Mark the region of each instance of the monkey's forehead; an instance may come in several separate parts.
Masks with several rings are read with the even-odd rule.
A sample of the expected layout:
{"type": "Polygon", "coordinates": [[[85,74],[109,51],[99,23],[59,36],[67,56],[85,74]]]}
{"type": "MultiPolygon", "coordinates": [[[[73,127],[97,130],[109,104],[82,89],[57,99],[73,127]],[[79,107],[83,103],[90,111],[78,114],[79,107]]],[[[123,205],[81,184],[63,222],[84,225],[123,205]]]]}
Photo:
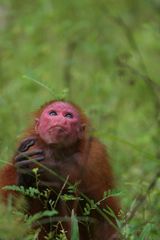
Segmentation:
{"type": "Polygon", "coordinates": [[[77,109],[69,103],[60,101],[56,101],[56,102],[50,104],[45,108],[43,112],[46,112],[50,110],[60,111],[69,112],[73,113],[76,117],[79,117],[79,113],[77,109]]]}

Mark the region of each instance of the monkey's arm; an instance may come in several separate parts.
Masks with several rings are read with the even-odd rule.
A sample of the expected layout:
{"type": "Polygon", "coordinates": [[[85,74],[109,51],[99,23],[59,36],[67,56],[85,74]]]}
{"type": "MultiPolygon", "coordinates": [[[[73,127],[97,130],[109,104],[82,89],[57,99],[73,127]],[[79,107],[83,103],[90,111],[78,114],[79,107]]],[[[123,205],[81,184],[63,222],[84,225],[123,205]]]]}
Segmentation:
{"type": "Polygon", "coordinates": [[[15,166],[17,170],[17,184],[20,185],[27,186],[25,187],[31,186],[34,184],[35,180],[35,178],[32,171],[34,163],[39,162],[44,160],[44,151],[38,148],[38,146],[36,146],[36,141],[37,141],[35,137],[28,137],[22,141],[14,157],[15,166]]]}
{"type": "MultiPolygon", "coordinates": [[[[84,182],[86,193],[89,195],[96,201],[101,201],[104,197],[104,192],[107,192],[111,190],[114,190],[115,188],[114,178],[112,169],[110,165],[110,161],[107,153],[106,148],[102,143],[95,138],[93,140],[91,144],[89,153],[87,161],[85,166],[83,184],[84,182]]],[[[102,203],[107,203],[111,208],[115,208],[115,212],[119,211],[119,206],[116,206],[112,207],[113,204],[114,206],[114,198],[117,200],[116,197],[110,197],[105,199],[107,200],[106,201],[102,201],[102,203]]],[[[105,206],[105,204],[101,205],[105,206]]]]}
{"type": "Polygon", "coordinates": [[[3,189],[5,186],[16,185],[16,177],[17,179],[16,169],[13,165],[12,163],[11,163],[6,165],[1,169],[0,170],[0,200],[3,200],[5,204],[6,202],[7,204],[7,201],[9,197],[9,195],[17,195],[11,191],[3,189]]]}
{"type": "Polygon", "coordinates": [[[94,212],[96,217],[100,221],[96,224],[94,235],[94,239],[102,239],[107,240],[112,238],[110,237],[117,233],[116,226],[116,221],[111,212],[113,211],[114,215],[118,217],[118,214],[120,210],[120,206],[119,199],[115,196],[108,196],[103,193],[113,190],[115,187],[113,174],[112,169],[110,165],[108,156],[104,145],[96,139],[94,139],[91,145],[87,162],[83,181],[86,194],[89,198],[94,200],[98,205],[102,213],[98,212],[94,212]],[[106,212],[103,211],[105,208],[106,212]],[[111,211],[110,213],[110,209],[112,209],[111,211]],[[108,215],[107,213],[108,210],[108,215]]]}

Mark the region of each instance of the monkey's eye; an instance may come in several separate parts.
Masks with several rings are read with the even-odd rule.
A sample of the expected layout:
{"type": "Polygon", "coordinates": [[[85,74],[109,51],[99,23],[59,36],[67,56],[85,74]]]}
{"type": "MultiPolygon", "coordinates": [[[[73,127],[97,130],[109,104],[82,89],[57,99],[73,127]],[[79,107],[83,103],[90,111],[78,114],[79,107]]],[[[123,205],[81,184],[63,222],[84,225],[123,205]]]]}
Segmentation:
{"type": "Polygon", "coordinates": [[[69,119],[73,118],[73,114],[71,113],[66,113],[65,116],[67,118],[71,118],[69,119]]]}
{"type": "Polygon", "coordinates": [[[56,116],[57,114],[57,112],[52,110],[52,111],[49,112],[49,115],[52,116],[56,116]]]}

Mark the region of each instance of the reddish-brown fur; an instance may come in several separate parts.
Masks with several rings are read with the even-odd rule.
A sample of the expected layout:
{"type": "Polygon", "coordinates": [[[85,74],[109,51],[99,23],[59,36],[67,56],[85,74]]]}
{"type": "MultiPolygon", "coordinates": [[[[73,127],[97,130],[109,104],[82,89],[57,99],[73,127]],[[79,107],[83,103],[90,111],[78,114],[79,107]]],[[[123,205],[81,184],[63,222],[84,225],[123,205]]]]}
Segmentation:
{"type": "MultiPolygon", "coordinates": [[[[70,149],[66,151],[64,149],[64,160],[65,158],[65,154],[69,154],[72,160],[76,162],[76,166],[72,162],[68,165],[59,160],[60,169],[63,169],[62,174],[65,179],[69,174],[69,182],[72,184],[79,182],[77,194],[83,193],[89,198],[94,200],[96,202],[102,199],[104,192],[115,188],[112,173],[105,147],[100,141],[95,138],[91,138],[89,135],[89,128],[90,126],[89,121],[85,115],[79,107],[71,103],[80,114],[80,122],[87,125],[83,138],[70,149]],[[73,154],[78,152],[78,156],[73,154]]],[[[115,228],[110,225],[96,210],[94,210],[92,216],[97,219],[95,226],[93,225],[94,230],[91,239],[97,240],[102,239],[106,240],[111,238],[116,232],[115,228]]],[[[11,162],[2,169],[0,173],[0,187],[7,185],[13,185],[17,184],[19,174],[15,166],[15,160],[16,152],[11,162]]],[[[44,165],[51,164],[51,154],[52,150],[50,146],[46,146],[35,131],[35,125],[33,124],[26,132],[18,145],[20,144],[23,139],[32,136],[38,138],[38,142],[29,149],[32,150],[37,148],[42,149],[46,152],[46,160],[44,161],[44,165]]],[[[117,217],[120,209],[118,200],[114,197],[111,197],[101,202],[100,208],[106,207],[108,205],[114,212],[117,217]]],[[[29,212],[33,214],[39,211],[43,211],[43,204],[37,199],[28,199],[29,205],[30,207],[29,212]]],[[[67,203],[60,201],[57,206],[59,213],[62,217],[67,215],[70,216],[71,214],[68,210],[67,203]]],[[[76,201],[71,202],[69,207],[74,209],[75,213],[79,216],[81,216],[80,203],[76,201]]],[[[80,227],[80,240],[86,240],[90,239],[86,230],[81,224],[80,227]]],[[[42,181],[46,180],[55,186],[57,183],[54,184],[55,178],[45,173],[40,177],[42,181]]],[[[40,116],[44,109],[49,105],[56,101],[52,101],[42,106],[35,114],[36,118],[40,116]]],[[[42,230],[39,236],[39,240],[44,240],[44,237],[47,231],[49,232],[48,226],[44,225],[42,230]]],[[[70,232],[71,224],[67,222],[62,225],[68,233],[67,234],[69,240],[70,238],[70,232]]],[[[7,202],[7,198],[10,193],[10,191],[0,190],[1,196],[7,202]]],[[[57,185],[60,192],[61,188],[60,185],[57,185]]],[[[115,221],[110,218],[113,222],[115,221]]]]}

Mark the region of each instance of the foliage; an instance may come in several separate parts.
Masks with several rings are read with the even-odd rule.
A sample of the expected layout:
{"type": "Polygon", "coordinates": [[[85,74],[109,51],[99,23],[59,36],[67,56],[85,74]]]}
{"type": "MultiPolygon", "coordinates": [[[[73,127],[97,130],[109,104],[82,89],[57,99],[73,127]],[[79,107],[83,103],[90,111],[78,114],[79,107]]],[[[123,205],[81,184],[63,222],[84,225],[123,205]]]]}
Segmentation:
{"type": "MultiPolygon", "coordinates": [[[[19,216],[21,221],[25,222],[27,229],[23,231],[23,227],[25,229],[25,225],[23,226],[21,231],[20,230],[20,235],[15,235],[16,240],[20,237],[26,237],[30,239],[29,231],[31,231],[33,225],[36,226],[42,226],[43,228],[43,223],[47,223],[50,224],[50,231],[46,237],[47,240],[52,239],[67,240],[63,226],[63,221],[68,221],[70,218],[64,217],[59,216],[59,212],[56,210],[59,196],[63,202],[69,201],[75,203],[79,201],[83,202],[84,208],[82,206],[82,216],[76,216],[73,209],[71,209],[71,234],[71,240],[79,240],[79,233],[78,222],[84,223],[86,226],[87,224],[90,229],[89,225],[92,218],[90,217],[93,210],[97,210],[107,221],[111,222],[108,217],[109,216],[115,218],[120,227],[121,222],[117,219],[113,211],[109,207],[102,210],[99,208],[100,202],[95,202],[87,197],[82,193],[80,198],[76,196],[76,191],[72,193],[70,198],[70,189],[75,188],[70,185],[68,188],[68,192],[64,193],[60,189],[60,194],[56,194],[57,198],[53,201],[50,200],[50,196],[54,194],[55,196],[54,188],[52,189],[41,190],[37,187],[33,187],[25,188],[23,186],[19,186],[13,185],[4,187],[4,189],[16,192],[21,193],[22,196],[26,196],[32,199],[38,199],[43,205],[44,211],[39,212],[34,214],[30,216],[31,215],[26,214],[28,208],[20,208],[18,212],[17,205],[23,206],[23,205],[17,198],[16,201],[19,204],[15,205],[15,211],[12,205],[10,205],[10,209],[8,217],[11,216],[14,220],[15,215],[19,216]],[[60,233],[57,233],[57,229],[61,228],[60,229],[60,233]]],[[[104,194],[106,196],[102,200],[111,196],[115,196],[114,193],[109,192],[104,194]]],[[[40,229],[36,229],[33,233],[37,235],[40,229]]],[[[13,231],[12,227],[8,230],[13,231]]],[[[10,239],[10,235],[6,236],[10,239]]],[[[19,223],[17,223],[17,221],[15,225],[19,223]]]]}
{"type": "MultiPolygon", "coordinates": [[[[108,147],[108,151],[111,156],[111,163],[114,169],[119,189],[122,193],[121,198],[124,214],[134,203],[135,196],[139,193],[144,193],[159,167],[160,152],[159,148],[160,140],[160,94],[159,66],[160,58],[159,27],[160,17],[159,13],[160,7],[160,2],[156,0],[129,1],[125,0],[118,1],[110,0],[80,0],[57,1],[47,0],[24,1],[16,0],[0,0],[0,31],[1,35],[0,42],[1,59],[0,66],[1,77],[0,86],[0,124],[1,128],[0,143],[0,161],[2,165],[9,160],[15,148],[16,140],[31,120],[31,113],[47,100],[63,96],[81,105],[92,120],[94,132],[108,147]]],[[[157,181],[157,187],[152,190],[145,201],[132,220],[125,227],[123,231],[126,239],[159,239],[159,227],[160,217],[158,213],[160,209],[159,197],[160,191],[160,181],[157,181]]],[[[0,206],[0,234],[4,240],[19,232],[19,224],[0,206]],[[2,235],[5,228],[6,236],[2,235]],[[7,222],[13,222],[8,226],[7,222]]]]}

